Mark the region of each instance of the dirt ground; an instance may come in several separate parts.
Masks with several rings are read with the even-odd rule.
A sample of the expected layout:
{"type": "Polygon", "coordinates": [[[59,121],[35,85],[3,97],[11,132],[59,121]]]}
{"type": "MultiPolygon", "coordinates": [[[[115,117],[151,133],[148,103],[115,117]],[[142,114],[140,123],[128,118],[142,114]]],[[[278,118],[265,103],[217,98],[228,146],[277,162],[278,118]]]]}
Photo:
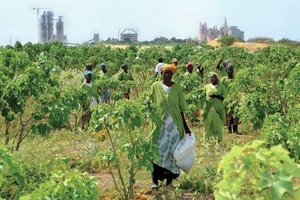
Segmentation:
{"type": "MultiPolygon", "coordinates": [[[[172,189],[163,185],[161,185],[159,189],[154,191],[150,189],[149,183],[151,183],[149,176],[143,180],[139,180],[139,183],[134,185],[135,195],[134,193],[135,200],[169,200],[173,199],[182,200],[194,200],[198,199],[207,200],[213,200],[214,198],[212,194],[205,195],[192,193],[188,191],[172,189]]],[[[96,177],[100,190],[101,199],[104,200],[118,199],[116,192],[112,177],[109,171],[104,169],[97,172],[91,174],[96,177]]]]}
{"type": "MultiPolygon", "coordinates": [[[[182,200],[214,200],[213,192],[196,192],[191,190],[185,189],[187,187],[179,187],[180,185],[183,186],[183,180],[187,177],[194,175],[197,173],[203,175],[203,172],[198,171],[200,165],[202,169],[207,168],[212,169],[216,164],[221,155],[228,151],[233,145],[253,140],[256,136],[256,132],[252,134],[239,135],[231,134],[224,134],[224,144],[219,147],[212,147],[216,145],[212,144],[208,147],[201,146],[201,140],[199,140],[196,146],[198,159],[195,165],[195,170],[194,174],[188,174],[182,173],[179,178],[174,181],[174,185],[178,187],[180,188],[174,190],[166,187],[165,182],[160,182],[160,186],[159,190],[155,191],[151,191],[151,174],[145,169],[140,170],[135,176],[136,182],[134,185],[134,200],[171,200],[175,199],[182,200]]],[[[100,191],[101,200],[119,199],[115,185],[109,169],[107,168],[101,168],[90,173],[97,179],[100,191]]],[[[240,129],[241,133],[246,133],[244,125],[240,129]]],[[[210,174],[206,178],[211,179],[214,175],[210,174]]],[[[201,138],[201,134],[197,136],[201,138]]],[[[112,171],[116,175],[116,171],[112,171]]]]}

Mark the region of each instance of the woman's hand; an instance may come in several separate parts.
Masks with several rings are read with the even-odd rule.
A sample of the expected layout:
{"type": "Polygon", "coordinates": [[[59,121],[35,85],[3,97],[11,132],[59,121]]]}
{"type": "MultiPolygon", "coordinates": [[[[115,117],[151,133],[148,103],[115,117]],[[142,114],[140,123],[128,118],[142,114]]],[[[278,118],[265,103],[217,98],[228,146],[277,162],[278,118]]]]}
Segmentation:
{"type": "Polygon", "coordinates": [[[191,132],[189,128],[190,127],[185,127],[185,134],[189,134],[191,137],[191,132]]]}
{"type": "Polygon", "coordinates": [[[183,122],[184,129],[185,133],[191,135],[191,132],[186,122],[185,117],[183,112],[181,112],[181,114],[183,122]]]}

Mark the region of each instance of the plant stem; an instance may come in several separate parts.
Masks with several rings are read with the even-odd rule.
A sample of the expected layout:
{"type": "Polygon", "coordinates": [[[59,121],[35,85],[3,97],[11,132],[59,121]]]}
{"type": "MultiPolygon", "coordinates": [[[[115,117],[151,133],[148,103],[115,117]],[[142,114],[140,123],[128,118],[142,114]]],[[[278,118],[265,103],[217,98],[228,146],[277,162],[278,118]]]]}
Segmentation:
{"type": "Polygon", "coordinates": [[[121,181],[123,192],[125,199],[127,199],[127,194],[125,185],[122,175],[120,168],[119,161],[117,155],[116,149],[113,141],[109,130],[106,124],[106,121],[105,123],[105,129],[106,129],[111,143],[113,150],[114,154],[116,157],[116,165],[119,177],[121,181]]]}

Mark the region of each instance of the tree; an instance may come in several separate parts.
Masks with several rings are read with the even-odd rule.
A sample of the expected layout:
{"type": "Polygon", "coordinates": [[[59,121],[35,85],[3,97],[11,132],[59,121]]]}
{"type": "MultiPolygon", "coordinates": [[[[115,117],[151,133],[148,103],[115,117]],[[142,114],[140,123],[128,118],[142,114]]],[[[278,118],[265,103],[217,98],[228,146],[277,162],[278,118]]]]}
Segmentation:
{"type": "Polygon", "coordinates": [[[5,127],[4,133],[5,139],[5,145],[11,145],[11,149],[19,150],[21,142],[32,132],[37,134],[44,135],[48,133],[53,129],[62,129],[68,121],[71,113],[79,107],[84,98],[85,94],[78,89],[68,90],[64,93],[59,86],[60,68],[56,66],[43,54],[40,55],[37,63],[31,62],[27,53],[14,51],[10,49],[5,49],[0,52],[0,76],[1,80],[0,89],[0,106],[1,114],[4,119],[5,127]]]}
{"type": "Polygon", "coordinates": [[[101,104],[93,111],[90,130],[92,130],[96,138],[100,138],[103,131],[107,137],[108,137],[111,145],[110,149],[106,151],[105,155],[101,156],[101,159],[108,167],[112,176],[115,186],[119,194],[122,199],[134,199],[134,189],[135,177],[137,173],[142,167],[146,167],[148,170],[152,169],[152,159],[154,154],[154,146],[145,135],[144,133],[147,123],[147,119],[148,117],[155,121],[156,115],[153,110],[152,106],[148,101],[142,102],[135,102],[131,100],[122,100],[117,102],[114,108],[107,104],[101,104]],[[127,158],[128,162],[121,160],[125,155],[127,158]],[[116,173],[113,169],[113,167],[117,168],[116,173]]]}
{"type": "Polygon", "coordinates": [[[222,47],[229,46],[233,45],[233,44],[235,41],[236,40],[235,37],[234,37],[230,35],[224,35],[217,41],[219,41],[222,47]]]}

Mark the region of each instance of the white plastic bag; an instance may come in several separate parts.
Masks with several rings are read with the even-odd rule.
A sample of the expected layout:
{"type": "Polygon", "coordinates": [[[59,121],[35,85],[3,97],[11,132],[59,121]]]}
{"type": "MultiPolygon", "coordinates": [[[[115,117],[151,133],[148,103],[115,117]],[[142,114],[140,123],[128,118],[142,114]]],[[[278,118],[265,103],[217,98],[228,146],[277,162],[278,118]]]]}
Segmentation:
{"type": "Polygon", "coordinates": [[[193,133],[190,134],[192,135],[187,134],[181,139],[177,145],[173,154],[177,166],[186,173],[188,173],[192,167],[194,163],[195,159],[194,146],[196,141],[195,137],[193,133]]]}

